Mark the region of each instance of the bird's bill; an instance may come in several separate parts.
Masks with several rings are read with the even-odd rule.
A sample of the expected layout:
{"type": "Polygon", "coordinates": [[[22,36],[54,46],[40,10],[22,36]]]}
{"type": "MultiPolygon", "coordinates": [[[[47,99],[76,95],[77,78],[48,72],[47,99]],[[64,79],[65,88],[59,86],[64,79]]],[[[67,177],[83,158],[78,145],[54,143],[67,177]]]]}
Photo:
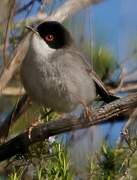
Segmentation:
{"type": "Polygon", "coordinates": [[[25,26],[26,28],[34,33],[38,34],[38,33],[36,29],[30,26],[25,26]]]}

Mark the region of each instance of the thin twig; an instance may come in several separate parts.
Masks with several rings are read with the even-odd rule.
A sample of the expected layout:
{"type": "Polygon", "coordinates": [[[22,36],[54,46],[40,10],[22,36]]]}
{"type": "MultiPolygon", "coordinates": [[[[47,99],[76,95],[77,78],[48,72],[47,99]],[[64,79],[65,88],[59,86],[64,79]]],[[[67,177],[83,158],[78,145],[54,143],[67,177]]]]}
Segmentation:
{"type": "Polygon", "coordinates": [[[17,14],[23,12],[21,11],[26,11],[26,9],[27,9],[31,6],[32,6],[34,2],[35,4],[35,0],[32,0],[26,4],[22,7],[21,7],[18,9],[16,11],[17,14]]]}

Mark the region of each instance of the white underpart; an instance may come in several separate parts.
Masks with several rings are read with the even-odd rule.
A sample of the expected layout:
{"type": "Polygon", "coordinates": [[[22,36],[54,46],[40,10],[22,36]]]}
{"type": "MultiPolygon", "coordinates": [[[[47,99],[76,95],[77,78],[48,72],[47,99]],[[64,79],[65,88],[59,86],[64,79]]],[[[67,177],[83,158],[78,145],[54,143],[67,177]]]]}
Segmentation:
{"type": "Polygon", "coordinates": [[[50,48],[46,42],[39,36],[34,34],[32,41],[33,41],[32,44],[36,46],[33,46],[33,48],[37,51],[35,52],[39,52],[39,55],[44,57],[48,59],[49,58],[51,57],[56,50],[57,49],[54,49],[50,48]]]}

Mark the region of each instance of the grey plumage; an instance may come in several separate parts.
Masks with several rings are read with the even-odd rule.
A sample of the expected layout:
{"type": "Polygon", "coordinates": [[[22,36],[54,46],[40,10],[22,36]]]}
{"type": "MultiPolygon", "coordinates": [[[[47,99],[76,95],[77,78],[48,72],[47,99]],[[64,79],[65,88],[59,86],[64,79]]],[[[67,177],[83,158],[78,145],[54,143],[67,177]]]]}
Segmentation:
{"type": "Polygon", "coordinates": [[[84,103],[86,105],[90,103],[96,96],[95,85],[92,79],[87,70],[89,68],[80,52],[76,51],[73,47],[60,49],[56,50],[49,48],[43,40],[37,35],[33,33],[30,43],[30,47],[21,67],[21,75],[24,86],[28,93],[37,103],[48,106],[56,111],[61,112],[69,112],[75,109],[80,103],[84,103]]]}

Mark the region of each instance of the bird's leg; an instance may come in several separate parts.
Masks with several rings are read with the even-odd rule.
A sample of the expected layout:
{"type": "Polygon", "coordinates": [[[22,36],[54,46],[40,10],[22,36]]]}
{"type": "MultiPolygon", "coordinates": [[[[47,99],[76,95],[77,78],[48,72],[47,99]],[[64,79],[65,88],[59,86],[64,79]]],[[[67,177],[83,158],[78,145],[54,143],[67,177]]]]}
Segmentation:
{"type": "Polygon", "coordinates": [[[28,135],[29,139],[31,139],[31,135],[33,128],[43,123],[41,122],[40,118],[39,118],[33,122],[28,129],[28,135]]]}
{"type": "Polygon", "coordinates": [[[92,118],[92,113],[93,111],[91,106],[86,106],[85,108],[84,115],[84,119],[87,121],[91,121],[92,120],[91,116],[92,118]]]}
{"type": "Polygon", "coordinates": [[[81,101],[80,103],[83,105],[84,109],[84,119],[87,121],[91,121],[92,119],[91,120],[93,109],[92,111],[92,107],[86,104],[85,102],[81,101]]]}
{"type": "Polygon", "coordinates": [[[28,130],[28,135],[29,139],[31,139],[31,135],[32,129],[38,125],[43,124],[42,119],[46,118],[49,114],[53,112],[53,110],[51,109],[47,112],[45,112],[47,113],[42,116],[39,116],[38,119],[35,120],[31,125],[28,130]]]}

